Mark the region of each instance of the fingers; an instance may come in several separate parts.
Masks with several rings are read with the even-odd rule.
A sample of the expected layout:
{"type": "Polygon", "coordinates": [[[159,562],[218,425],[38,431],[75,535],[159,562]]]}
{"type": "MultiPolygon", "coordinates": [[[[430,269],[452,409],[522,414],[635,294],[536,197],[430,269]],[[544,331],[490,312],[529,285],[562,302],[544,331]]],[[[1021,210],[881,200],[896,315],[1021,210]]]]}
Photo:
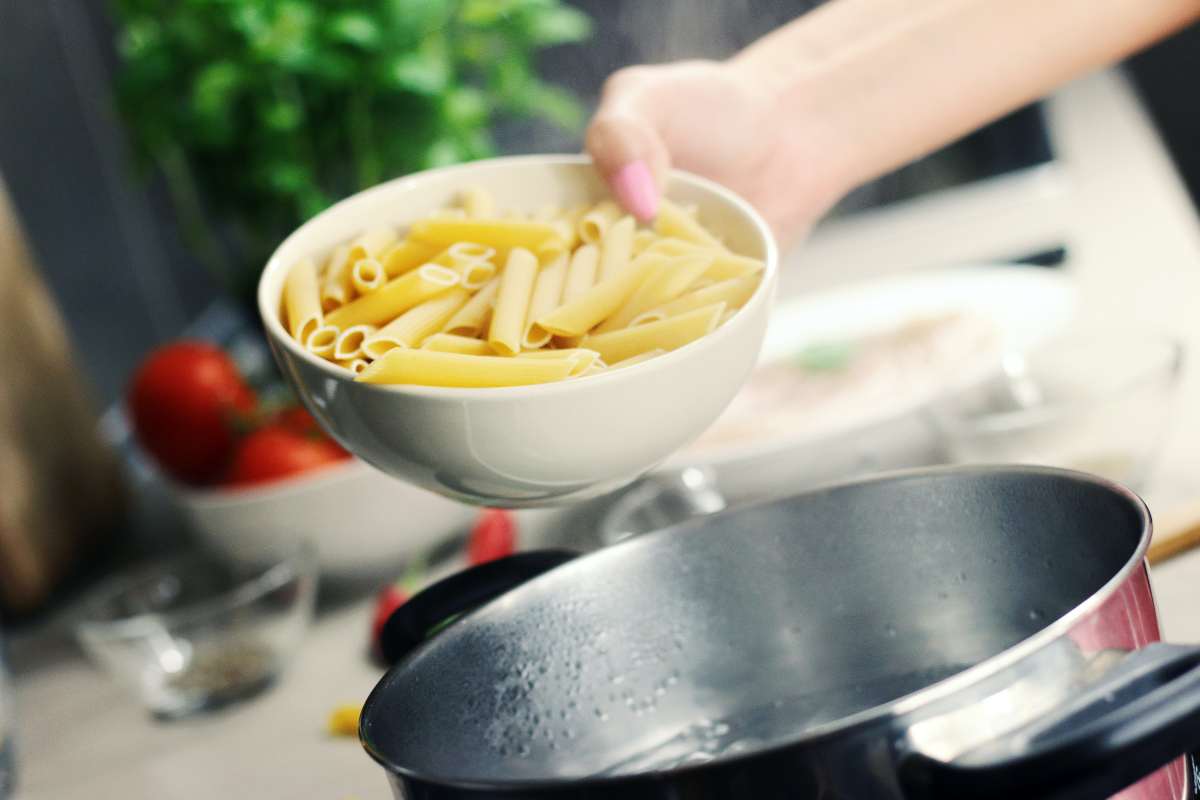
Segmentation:
{"type": "Polygon", "coordinates": [[[651,120],[637,109],[637,88],[618,74],[607,85],[601,105],[587,130],[586,147],[600,173],[621,205],[641,221],[648,221],[656,215],[660,196],[660,187],[670,167],[667,150],[651,120]]]}

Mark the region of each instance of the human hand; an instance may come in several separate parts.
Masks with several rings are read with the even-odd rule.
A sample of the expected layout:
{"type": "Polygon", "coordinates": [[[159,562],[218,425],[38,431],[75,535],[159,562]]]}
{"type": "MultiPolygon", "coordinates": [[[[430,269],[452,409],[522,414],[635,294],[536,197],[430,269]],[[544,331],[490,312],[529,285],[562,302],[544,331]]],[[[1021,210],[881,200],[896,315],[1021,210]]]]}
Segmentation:
{"type": "Polygon", "coordinates": [[[586,147],[617,199],[640,220],[654,217],[663,183],[672,166],[710,178],[742,195],[762,213],[784,244],[797,238],[846,191],[815,138],[794,125],[795,109],[780,114],[771,82],[739,62],[687,61],[663,65],[631,67],[615,72],[605,84],[601,103],[587,130],[586,147]]]}

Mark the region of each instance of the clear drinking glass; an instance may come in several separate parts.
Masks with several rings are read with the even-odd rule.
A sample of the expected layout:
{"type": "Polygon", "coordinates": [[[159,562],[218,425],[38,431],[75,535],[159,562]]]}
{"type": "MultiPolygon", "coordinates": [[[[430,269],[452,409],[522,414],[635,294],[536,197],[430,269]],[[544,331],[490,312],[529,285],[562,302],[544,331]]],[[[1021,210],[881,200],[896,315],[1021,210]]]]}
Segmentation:
{"type": "Polygon", "coordinates": [[[1145,481],[1168,429],[1183,361],[1183,345],[1170,337],[1146,332],[1115,330],[1073,334],[1045,343],[1028,353],[1007,354],[993,379],[937,401],[930,409],[930,419],[949,457],[956,462],[1025,463],[1080,469],[1136,488],[1145,481]]]}
{"type": "Polygon", "coordinates": [[[316,580],[315,549],[306,545],[280,553],[263,562],[233,562],[207,553],[193,553],[136,570],[111,580],[89,599],[76,632],[83,647],[98,664],[135,693],[155,716],[169,718],[220,706],[255,695],[273,683],[301,641],[313,614],[316,580]]]}

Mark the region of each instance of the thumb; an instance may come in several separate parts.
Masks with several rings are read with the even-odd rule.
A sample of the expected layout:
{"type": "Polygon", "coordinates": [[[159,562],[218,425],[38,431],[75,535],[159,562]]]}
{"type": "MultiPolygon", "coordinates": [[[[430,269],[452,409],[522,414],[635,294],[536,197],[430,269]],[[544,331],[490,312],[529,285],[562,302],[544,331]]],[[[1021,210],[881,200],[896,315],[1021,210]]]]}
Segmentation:
{"type": "Polygon", "coordinates": [[[644,117],[623,109],[607,109],[602,106],[590,124],[585,139],[586,148],[601,175],[620,204],[642,222],[652,219],[657,213],[660,197],[660,188],[669,170],[669,156],[666,148],[654,127],[644,117]]]}

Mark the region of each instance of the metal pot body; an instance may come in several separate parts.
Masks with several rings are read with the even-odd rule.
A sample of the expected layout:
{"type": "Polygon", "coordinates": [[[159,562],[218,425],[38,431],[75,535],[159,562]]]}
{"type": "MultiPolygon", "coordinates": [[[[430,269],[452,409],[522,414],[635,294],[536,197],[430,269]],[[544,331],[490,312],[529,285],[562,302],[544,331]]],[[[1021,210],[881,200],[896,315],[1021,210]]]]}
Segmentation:
{"type": "Polygon", "coordinates": [[[1121,488],[1074,473],[1028,468],[957,468],[902,473],[815,491],[780,501],[728,511],[577,558],[527,580],[561,559],[531,566],[516,578],[503,574],[521,561],[488,565],[405,605],[387,629],[424,631],[433,618],[420,619],[451,598],[499,597],[453,623],[405,656],[383,679],[364,707],[361,736],[370,754],[386,767],[398,797],[849,798],[1015,797],[1163,799],[1189,796],[1184,753],[1200,742],[1200,652],[1161,645],[1144,557],[1150,520],[1141,501],[1121,488]]]}

